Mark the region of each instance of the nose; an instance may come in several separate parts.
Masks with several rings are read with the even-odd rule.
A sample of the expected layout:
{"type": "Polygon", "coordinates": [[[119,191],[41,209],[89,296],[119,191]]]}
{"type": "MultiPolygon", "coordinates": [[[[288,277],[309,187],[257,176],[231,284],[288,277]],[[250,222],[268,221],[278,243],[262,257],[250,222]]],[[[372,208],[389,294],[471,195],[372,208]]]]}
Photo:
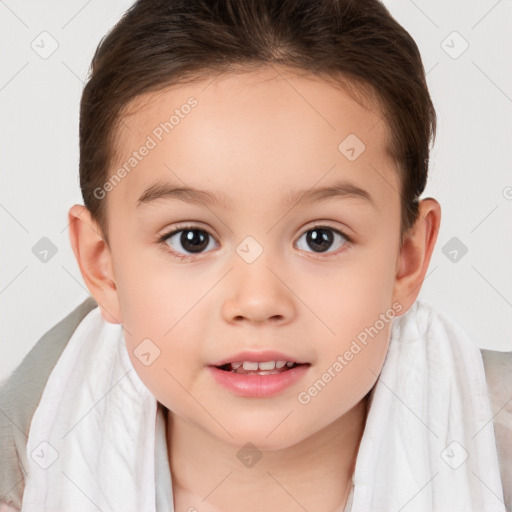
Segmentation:
{"type": "Polygon", "coordinates": [[[265,324],[284,324],[292,321],[296,313],[296,307],[294,302],[291,283],[287,283],[287,277],[286,273],[269,265],[268,259],[260,258],[258,260],[250,264],[243,261],[236,264],[236,268],[230,274],[229,281],[226,285],[226,297],[222,306],[222,315],[227,322],[234,323],[265,324]]]}

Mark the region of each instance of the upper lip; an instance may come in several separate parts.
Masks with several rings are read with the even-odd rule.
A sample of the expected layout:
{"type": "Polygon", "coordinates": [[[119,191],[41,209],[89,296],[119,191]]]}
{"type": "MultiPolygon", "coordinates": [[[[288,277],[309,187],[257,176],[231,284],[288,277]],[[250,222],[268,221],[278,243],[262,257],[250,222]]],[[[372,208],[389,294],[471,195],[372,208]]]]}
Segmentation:
{"type": "Polygon", "coordinates": [[[222,366],[229,363],[249,361],[254,362],[281,361],[291,361],[301,365],[307,362],[301,361],[294,357],[274,350],[261,350],[249,351],[245,350],[219,360],[210,364],[210,366],[222,366]]]}

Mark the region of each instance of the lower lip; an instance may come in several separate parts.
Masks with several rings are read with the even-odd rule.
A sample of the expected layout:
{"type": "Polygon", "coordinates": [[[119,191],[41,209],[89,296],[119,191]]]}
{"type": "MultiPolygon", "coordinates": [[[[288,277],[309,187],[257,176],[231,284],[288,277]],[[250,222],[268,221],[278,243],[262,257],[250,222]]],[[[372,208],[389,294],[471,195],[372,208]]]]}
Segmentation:
{"type": "Polygon", "coordinates": [[[257,374],[239,374],[232,371],[225,371],[213,366],[208,367],[216,381],[234,393],[240,396],[260,398],[273,396],[280,393],[300,380],[306,373],[310,365],[303,364],[278,374],[261,375],[257,374]]]}

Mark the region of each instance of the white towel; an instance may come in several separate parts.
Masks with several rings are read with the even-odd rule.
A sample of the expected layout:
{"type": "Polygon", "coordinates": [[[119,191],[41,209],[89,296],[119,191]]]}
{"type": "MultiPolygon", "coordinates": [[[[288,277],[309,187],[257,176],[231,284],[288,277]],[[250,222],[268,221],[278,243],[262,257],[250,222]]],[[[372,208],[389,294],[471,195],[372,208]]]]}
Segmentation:
{"type": "Polygon", "coordinates": [[[151,512],[155,511],[155,479],[154,468],[155,434],[157,402],[138,376],[129,358],[121,325],[104,322],[99,308],[93,308],[77,327],[51,373],[31,423],[27,445],[28,475],[23,497],[22,512],[151,512]]]}
{"type": "MultiPolygon", "coordinates": [[[[417,301],[406,314],[393,320],[389,350],[373,393],[366,425],[355,466],[352,511],[360,512],[505,512],[491,413],[480,351],[455,321],[437,312],[424,302],[417,301]]],[[[21,512],[108,512],[155,512],[155,430],[157,402],[136,374],[129,358],[121,326],[105,322],[96,307],[82,321],[69,341],[50,376],[32,420],[27,447],[29,465],[21,512]]]]}
{"type": "Polygon", "coordinates": [[[354,512],[505,512],[503,493],[500,477],[490,404],[488,397],[482,357],[479,349],[456,321],[424,302],[417,300],[406,314],[393,320],[389,349],[380,375],[373,393],[366,425],[355,466],[353,508],[354,512]]]}

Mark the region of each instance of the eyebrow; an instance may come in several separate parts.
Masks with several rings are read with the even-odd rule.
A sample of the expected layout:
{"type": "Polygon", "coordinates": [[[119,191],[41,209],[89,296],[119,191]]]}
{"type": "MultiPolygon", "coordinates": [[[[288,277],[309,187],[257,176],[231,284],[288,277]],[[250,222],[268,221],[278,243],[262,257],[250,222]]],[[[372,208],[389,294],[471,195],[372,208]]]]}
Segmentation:
{"type": "MultiPolygon", "coordinates": [[[[194,204],[221,205],[226,208],[230,208],[232,204],[226,197],[217,194],[210,191],[189,187],[176,186],[171,183],[163,182],[157,182],[145,189],[137,202],[137,207],[162,199],[171,200],[177,200],[194,204]]],[[[290,192],[286,199],[287,206],[295,204],[306,204],[320,201],[335,197],[342,198],[358,198],[363,199],[369,203],[376,209],[376,205],[371,195],[365,190],[352,183],[344,181],[340,181],[327,186],[290,192]]]]}

